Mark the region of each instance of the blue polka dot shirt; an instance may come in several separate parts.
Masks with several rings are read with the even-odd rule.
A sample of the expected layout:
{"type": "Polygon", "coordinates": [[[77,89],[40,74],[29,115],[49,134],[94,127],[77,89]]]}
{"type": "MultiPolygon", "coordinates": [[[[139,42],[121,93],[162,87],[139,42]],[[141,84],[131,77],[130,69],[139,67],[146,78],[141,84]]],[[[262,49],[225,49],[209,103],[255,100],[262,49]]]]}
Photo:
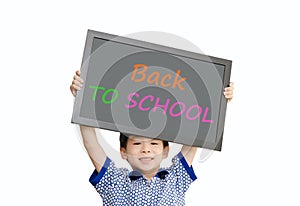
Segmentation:
{"type": "Polygon", "coordinates": [[[127,205],[134,206],[166,206],[185,205],[185,193],[193,181],[197,179],[192,167],[189,166],[181,153],[180,153],[172,159],[172,165],[166,169],[160,169],[154,177],[149,182],[140,172],[136,171],[129,172],[129,170],[125,168],[117,168],[114,163],[107,157],[105,163],[99,173],[94,171],[89,180],[103,199],[103,206],[123,206],[127,205]]]}

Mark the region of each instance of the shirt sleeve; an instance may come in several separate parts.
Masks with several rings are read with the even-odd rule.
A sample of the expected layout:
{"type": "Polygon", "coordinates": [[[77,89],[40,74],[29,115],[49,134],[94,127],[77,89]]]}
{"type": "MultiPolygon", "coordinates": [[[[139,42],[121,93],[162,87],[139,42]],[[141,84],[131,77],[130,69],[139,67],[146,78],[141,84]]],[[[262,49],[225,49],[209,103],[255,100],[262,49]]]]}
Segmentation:
{"type": "Polygon", "coordinates": [[[178,190],[182,191],[185,193],[188,189],[191,183],[197,179],[192,166],[189,166],[187,162],[181,152],[179,152],[172,160],[172,164],[170,168],[171,174],[176,176],[177,180],[177,186],[178,190]]]}
{"type": "Polygon", "coordinates": [[[106,160],[99,173],[95,170],[92,174],[89,179],[90,183],[94,186],[97,192],[103,197],[107,194],[112,190],[113,190],[116,185],[123,181],[125,181],[126,173],[126,169],[122,168],[117,168],[114,163],[111,159],[107,157],[106,160]]]}

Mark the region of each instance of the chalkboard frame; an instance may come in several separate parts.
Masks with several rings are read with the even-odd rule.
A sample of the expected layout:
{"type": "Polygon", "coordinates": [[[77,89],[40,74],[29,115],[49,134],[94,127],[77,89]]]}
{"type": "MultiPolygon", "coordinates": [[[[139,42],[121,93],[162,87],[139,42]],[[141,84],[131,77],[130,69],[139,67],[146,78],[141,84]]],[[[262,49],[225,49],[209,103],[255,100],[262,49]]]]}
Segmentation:
{"type": "MultiPolygon", "coordinates": [[[[231,72],[232,61],[225,59],[184,50],[167,46],[152,43],[130,38],[97,31],[92,30],[88,29],[87,33],[83,56],[81,66],[81,78],[85,81],[88,74],[88,67],[89,59],[92,49],[93,38],[99,38],[104,39],[108,41],[113,41],[127,44],[135,46],[142,47],[161,52],[166,52],[174,55],[188,57],[196,59],[200,61],[207,61],[208,59],[212,63],[224,65],[225,69],[223,79],[223,86],[222,90],[229,85],[231,72]]],[[[81,104],[83,97],[83,92],[79,91],[76,96],[74,104],[72,117],[71,122],[72,123],[84,125],[113,131],[119,131],[119,125],[116,125],[109,122],[95,120],[83,117],[80,116],[80,112],[81,104]]],[[[211,143],[203,142],[199,145],[192,145],[195,146],[218,151],[221,151],[223,139],[224,130],[225,118],[227,103],[226,98],[222,95],[220,103],[219,117],[218,121],[216,143],[211,143]]]]}

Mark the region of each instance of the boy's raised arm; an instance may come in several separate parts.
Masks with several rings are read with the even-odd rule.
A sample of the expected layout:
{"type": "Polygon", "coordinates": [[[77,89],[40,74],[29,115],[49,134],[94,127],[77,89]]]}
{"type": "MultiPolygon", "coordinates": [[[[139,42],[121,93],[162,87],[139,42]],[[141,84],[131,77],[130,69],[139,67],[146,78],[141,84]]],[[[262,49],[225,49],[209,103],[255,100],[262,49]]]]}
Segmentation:
{"type": "MultiPolygon", "coordinates": [[[[97,172],[99,172],[104,164],[106,159],[106,155],[102,147],[98,142],[96,133],[95,128],[86,126],[80,125],[80,129],[83,140],[83,143],[86,150],[97,172]]],[[[83,81],[80,77],[80,71],[76,71],[76,73],[74,76],[70,89],[74,97],[75,95],[76,97],[76,92],[80,90],[82,86],[83,81]]]]}
{"type": "Polygon", "coordinates": [[[189,145],[183,145],[181,151],[181,152],[189,166],[191,166],[195,155],[197,150],[197,147],[187,146],[189,145]]]}
{"type": "Polygon", "coordinates": [[[83,140],[83,143],[86,150],[97,172],[99,172],[104,164],[106,159],[106,155],[102,147],[98,142],[96,133],[95,128],[86,126],[80,125],[80,129],[83,140]]]}

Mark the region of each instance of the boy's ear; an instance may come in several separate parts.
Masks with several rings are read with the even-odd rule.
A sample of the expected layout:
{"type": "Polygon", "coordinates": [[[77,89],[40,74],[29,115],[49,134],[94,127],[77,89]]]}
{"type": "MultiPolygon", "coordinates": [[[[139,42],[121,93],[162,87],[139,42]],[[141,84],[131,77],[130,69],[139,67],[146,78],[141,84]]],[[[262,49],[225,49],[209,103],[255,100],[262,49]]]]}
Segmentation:
{"type": "Polygon", "coordinates": [[[126,151],[127,150],[123,147],[121,147],[120,150],[120,152],[122,159],[127,160],[127,156],[128,158],[126,151]]]}
{"type": "Polygon", "coordinates": [[[169,146],[165,146],[167,147],[164,147],[163,152],[163,157],[164,159],[168,157],[169,150],[169,146]]]}

